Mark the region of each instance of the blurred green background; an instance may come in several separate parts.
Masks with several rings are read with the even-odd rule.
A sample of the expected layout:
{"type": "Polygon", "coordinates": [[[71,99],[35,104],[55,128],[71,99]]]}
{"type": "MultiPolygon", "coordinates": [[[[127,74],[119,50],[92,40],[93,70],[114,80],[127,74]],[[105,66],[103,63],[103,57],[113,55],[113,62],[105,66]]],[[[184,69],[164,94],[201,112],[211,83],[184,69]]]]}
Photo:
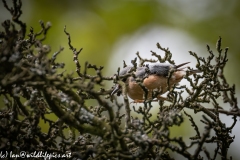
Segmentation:
{"type": "MultiPolygon", "coordinates": [[[[50,45],[52,50],[52,54],[58,50],[61,45],[66,49],[58,56],[57,62],[64,62],[68,73],[75,71],[75,66],[72,60],[73,58],[71,51],[69,50],[67,38],[63,31],[65,24],[67,27],[67,31],[71,34],[73,47],[79,48],[84,48],[79,57],[80,63],[84,66],[85,60],[92,64],[105,66],[103,72],[105,76],[110,76],[116,73],[118,67],[122,67],[122,61],[125,60],[128,64],[134,58],[137,51],[146,58],[151,58],[150,50],[161,52],[157,50],[156,43],[159,42],[164,47],[169,47],[173,54],[173,58],[176,62],[180,63],[188,61],[192,62],[192,68],[195,64],[194,60],[187,51],[191,50],[202,56],[207,56],[206,44],[210,45],[212,50],[216,52],[215,47],[216,41],[220,35],[223,39],[223,47],[229,47],[230,49],[228,57],[229,61],[226,67],[225,74],[230,84],[236,84],[236,96],[239,96],[240,86],[239,80],[240,76],[238,69],[239,68],[240,52],[239,42],[240,32],[240,1],[234,0],[228,1],[210,0],[193,1],[191,0],[153,0],[120,0],[116,1],[110,0],[60,0],[40,0],[42,1],[23,0],[23,12],[22,21],[27,22],[27,32],[32,26],[36,32],[40,30],[39,20],[46,22],[50,21],[52,26],[44,43],[50,45]]],[[[10,18],[10,14],[3,8],[3,4],[0,2],[0,22],[10,18]]],[[[239,148],[240,140],[239,134],[240,128],[238,120],[238,126],[236,126],[233,135],[236,134],[236,140],[231,148],[235,147],[239,148]]],[[[179,134],[186,134],[188,131],[184,128],[178,129],[179,134]]],[[[225,117],[227,121],[231,122],[231,118],[225,117]]],[[[11,0],[7,2],[11,5],[11,0]]],[[[3,30],[2,25],[0,30],[3,30]]]]}
{"type": "MultiPolygon", "coordinates": [[[[189,39],[197,44],[205,53],[198,53],[196,49],[192,48],[188,43],[183,46],[187,51],[191,49],[199,54],[206,54],[205,47],[207,43],[214,49],[216,41],[220,35],[223,39],[223,47],[230,47],[228,69],[226,73],[232,83],[238,83],[238,79],[240,75],[235,72],[234,68],[240,67],[238,61],[240,58],[240,50],[238,38],[240,35],[240,2],[236,0],[228,1],[222,1],[214,0],[210,1],[204,0],[200,1],[182,0],[184,1],[172,0],[168,1],[160,0],[151,1],[145,0],[122,0],[118,1],[104,0],[90,0],[86,1],[80,0],[73,0],[69,1],[65,0],[60,1],[54,0],[49,1],[45,0],[37,1],[25,0],[23,3],[23,15],[21,19],[27,23],[28,31],[31,26],[36,31],[40,30],[39,20],[43,20],[45,23],[49,21],[53,23],[45,43],[51,45],[53,52],[57,51],[61,45],[65,48],[64,54],[60,54],[58,61],[65,61],[69,70],[74,70],[74,64],[72,63],[72,55],[67,46],[67,38],[63,31],[64,26],[67,25],[67,31],[72,35],[72,44],[77,48],[84,48],[80,58],[82,62],[88,61],[94,64],[107,66],[110,61],[119,61],[121,65],[124,58],[119,59],[111,59],[116,52],[116,46],[123,40],[127,40],[137,34],[139,36],[144,35],[154,29],[163,27],[168,29],[170,33],[177,32],[176,36],[170,34],[162,36],[157,35],[150,38],[146,37],[146,42],[156,38],[158,40],[151,45],[155,46],[152,50],[156,49],[155,44],[165,39],[170,39],[167,45],[162,47],[169,47],[172,51],[171,45],[176,46],[179,44],[171,44],[171,41],[179,40],[178,33],[184,34],[189,39]]],[[[10,16],[1,3],[0,7],[0,18],[1,22],[10,16]]],[[[139,49],[134,52],[120,54],[135,54],[139,49]]],[[[183,53],[173,53],[173,59],[175,54],[183,54],[183,53]]],[[[130,43],[129,46],[128,51],[132,48],[130,43]]],[[[134,39],[135,43],[139,39],[134,39]]],[[[116,71],[117,65],[114,71],[116,71]]]]}

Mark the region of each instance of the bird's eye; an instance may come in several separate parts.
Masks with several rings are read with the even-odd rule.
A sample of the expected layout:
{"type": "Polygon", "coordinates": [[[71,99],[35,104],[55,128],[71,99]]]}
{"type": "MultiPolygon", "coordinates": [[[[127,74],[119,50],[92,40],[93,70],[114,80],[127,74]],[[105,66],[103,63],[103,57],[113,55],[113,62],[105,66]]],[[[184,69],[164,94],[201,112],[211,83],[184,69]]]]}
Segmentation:
{"type": "Polygon", "coordinates": [[[125,82],[127,78],[123,78],[122,81],[125,82]]]}

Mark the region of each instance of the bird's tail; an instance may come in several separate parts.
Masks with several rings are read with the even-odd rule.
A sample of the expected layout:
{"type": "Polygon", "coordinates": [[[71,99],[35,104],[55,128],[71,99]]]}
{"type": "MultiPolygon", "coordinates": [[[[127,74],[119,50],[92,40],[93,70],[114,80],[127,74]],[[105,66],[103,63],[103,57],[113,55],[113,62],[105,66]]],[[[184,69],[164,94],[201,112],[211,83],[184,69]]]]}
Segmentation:
{"type": "Polygon", "coordinates": [[[182,70],[183,69],[187,67],[182,68],[178,68],[181,67],[191,62],[186,62],[178,65],[176,65],[176,67],[178,70],[182,70]]]}
{"type": "MultiPolygon", "coordinates": [[[[183,64],[176,65],[177,71],[182,71],[189,66],[182,67],[183,66],[191,62],[184,62],[186,63],[181,63],[183,64]],[[181,66],[182,68],[180,68],[181,66]]],[[[189,72],[189,76],[190,75],[198,73],[201,73],[203,71],[197,70],[190,70],[189,72]]]]}

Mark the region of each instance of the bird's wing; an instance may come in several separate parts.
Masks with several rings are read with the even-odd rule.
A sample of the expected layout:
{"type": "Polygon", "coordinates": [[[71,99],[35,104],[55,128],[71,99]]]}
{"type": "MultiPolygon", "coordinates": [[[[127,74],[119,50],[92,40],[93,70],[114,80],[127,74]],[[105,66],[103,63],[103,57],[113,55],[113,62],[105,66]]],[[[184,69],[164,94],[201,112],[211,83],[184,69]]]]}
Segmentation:
{"type": "MultiPolygon", "coordinates": [[[[191,62],[187,62],[178,65],[174,65],[165,63],[161,63],[151,64],[147,66],[143,67],[137,67],[135,74],[137,78],[144,78],[145,76],[155,74],[159,76],[167,76],[169,73],[170,69],[178,70],[182,70],[187,67],[181,68],[179,68],[189,63],[191,62]]],[[[133,66],[129,66],[124,68],[123,68],[121,72],[120,71],[120,75],[123,75],[128,73],[132,67],[133,66]]]]}
{"type": "Polygon", "coordinates": [[[167,76],[171,68],[175,69],[175,66],[170,64],[164,63],[160,63],[158,64],[154,64],[149,66],[150,74],[155,74],[159,76],[167,76]]]}

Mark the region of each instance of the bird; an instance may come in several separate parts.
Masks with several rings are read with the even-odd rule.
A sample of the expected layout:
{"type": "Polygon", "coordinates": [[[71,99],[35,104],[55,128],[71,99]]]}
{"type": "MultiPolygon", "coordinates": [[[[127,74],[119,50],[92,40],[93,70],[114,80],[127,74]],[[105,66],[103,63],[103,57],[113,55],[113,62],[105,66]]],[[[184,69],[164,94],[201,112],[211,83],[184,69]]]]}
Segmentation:
{"type": "MultiPolygon", "coordinates": [[[[177,65],[165,63],[159,63],[151,64],[140,67],[136,67],[135,71],[131,72],[133,67],[134,66],[127,66],[124,68],[122,70],[119,74],[119,76],[123,76],[129,73],[130,72],[134,74],[134,76],[129,76],[125,78],[123,78],[123,81],[126,85],[126,90],[129,97],[134,100],[135,103],[140,103],[147,99],[148,100],[155,98],[157,98],[157,100],[167,100],[167,98],[160,96],[163,94],[167,92],[173,85],[177,84],[183,79],[187,72],[186,70],[183,70],[188,67],[181,67],[191,62],[187,62],[177,65]],[[147,89],[147,96],[145,99],[145,92],[143,86],[147,89]],[[139,79],[142,80],[142,87],[138,81],[139,79]],[[158,94],[154,97],[154,91],[157,91],[158,94]]],[[[121,94],[122,90],[122,86],[119,84],[115,84],[111,93],[112,97],[116,92],[118,96],[121,94]]],[[[202,71],[196,70],[190,70],[188,75],[191,75],[196,73],[200,73],[202,71]]]]}

